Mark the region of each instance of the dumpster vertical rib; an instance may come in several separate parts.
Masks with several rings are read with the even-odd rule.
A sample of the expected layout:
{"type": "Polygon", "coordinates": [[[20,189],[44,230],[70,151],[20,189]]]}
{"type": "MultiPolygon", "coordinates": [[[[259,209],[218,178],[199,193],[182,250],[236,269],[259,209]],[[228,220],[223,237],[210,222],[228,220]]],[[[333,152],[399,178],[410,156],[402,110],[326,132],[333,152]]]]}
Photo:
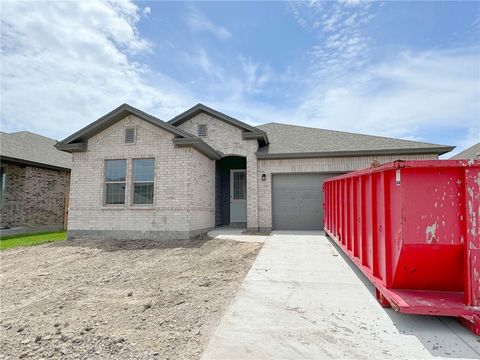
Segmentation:
{"type": "Polygon", "coordinates": [[[345,178],[342,182],[342,198],[343,200],[341,209],[342,225],[342,243],[345,247],[347,250],[347,233],[348,235],[347,226],[347,219],[346,214],[347,216],[348,207],[347,202],[348,204],[347,193],[346,184],[346,180],[345,178]]]}
{"type": "Polygon", "coordinates": [[[361,196],[360,195],[361,217],[361,248],[360,252],[361,256],[361,262],[364,266],[368,266],[368,257],[367,248],[368,250],[367,241],[367,228],[366,224],[367,220],[366,213],[366,203],[365,194],[366,184],[365,180],[366,180],[365,176],[359,176],[361,189],[360,190],[361,196]]]}

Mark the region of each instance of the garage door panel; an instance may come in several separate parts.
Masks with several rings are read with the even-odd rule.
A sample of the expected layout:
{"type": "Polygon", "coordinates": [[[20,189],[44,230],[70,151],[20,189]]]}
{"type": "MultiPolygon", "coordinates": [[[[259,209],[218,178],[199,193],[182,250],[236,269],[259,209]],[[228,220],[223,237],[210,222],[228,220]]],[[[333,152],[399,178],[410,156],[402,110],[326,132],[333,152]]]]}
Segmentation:
{"type": "Polygon", "coordinates": [[[323,181],[327,178],[337,174],[275,174],[273,177],[272,194],[273,228],[279,230],[319,230],[323,229],[323,181]]]}

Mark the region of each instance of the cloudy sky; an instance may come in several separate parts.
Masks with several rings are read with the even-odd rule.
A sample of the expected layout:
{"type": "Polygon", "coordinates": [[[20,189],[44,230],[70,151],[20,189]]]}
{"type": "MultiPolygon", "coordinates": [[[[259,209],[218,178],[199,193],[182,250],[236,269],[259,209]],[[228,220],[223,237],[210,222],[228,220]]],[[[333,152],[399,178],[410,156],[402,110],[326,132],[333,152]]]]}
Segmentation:
{"type": "Polygon", "coordinates": [[[254,125],[275,121],[324,128],[398,137],[457,146],[460,150],[480,140],[480,2],[368,2],[350,1],[328,2],[188,2],[14,1],[2,0],[0,4],[1,36],[1,131],[28,130],[58,139],[63,138],[125,102],[166,120],[200,102],[254,125]]]}

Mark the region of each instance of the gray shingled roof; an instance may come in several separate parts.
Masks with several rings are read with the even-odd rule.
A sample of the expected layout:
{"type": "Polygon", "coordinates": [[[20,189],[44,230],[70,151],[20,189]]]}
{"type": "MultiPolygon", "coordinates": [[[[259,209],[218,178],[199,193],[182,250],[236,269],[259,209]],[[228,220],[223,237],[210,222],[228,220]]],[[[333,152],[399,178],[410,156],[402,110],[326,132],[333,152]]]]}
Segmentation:
{"type": "Polygon", "coordinates": [[[20,162],[42,165],[49,167],[54,167],[72,169],[72,155],[63,151],[57,150],[54,146],[57,142],[56,140],[26,131],[10,133],[0,132],[0,156],[4,159],[18,160],[20,162]]]}
{"type": "Polygon", "coordinates": [[[442,154],[452,150],[454,147],[442,145],[406,140],[337,131],[291,125],[276,123],[268,123],[257,127],[267,133],[270,140],[270,144],[259,149],[257,155],[266,157],[279,156],[282,154],[303,154],[308,153],[320,155],[336,154],[353,155],[355,153],[364,154],[373,153],[377,154],[386,153],[435,153],[442,154]]]}
{"type": "Polygon", "coordinates": [[[450,158],[453,159],[480,159],[480,143],[478,143],[474,145],[457,154],[450,158]]]}

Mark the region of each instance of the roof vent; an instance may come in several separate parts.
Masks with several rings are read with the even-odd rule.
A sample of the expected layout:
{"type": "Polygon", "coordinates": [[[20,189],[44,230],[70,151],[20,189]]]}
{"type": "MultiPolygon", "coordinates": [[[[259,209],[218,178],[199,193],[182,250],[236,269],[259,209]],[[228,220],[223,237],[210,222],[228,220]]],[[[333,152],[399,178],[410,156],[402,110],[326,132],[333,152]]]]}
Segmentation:
{"type": "Polygon", "coordinates": [[[197,131],[197,135],[200,137],[206,137],[207,135],[207,125],[205,124],[199,124],[198,127],[197,131]]]}
{"type": "Polygon", "coordinates": [[[131,144],[135,143],[135,128],[128,128],[126,129],[125,130],[125,143],[127,144],[131,144]]]}

